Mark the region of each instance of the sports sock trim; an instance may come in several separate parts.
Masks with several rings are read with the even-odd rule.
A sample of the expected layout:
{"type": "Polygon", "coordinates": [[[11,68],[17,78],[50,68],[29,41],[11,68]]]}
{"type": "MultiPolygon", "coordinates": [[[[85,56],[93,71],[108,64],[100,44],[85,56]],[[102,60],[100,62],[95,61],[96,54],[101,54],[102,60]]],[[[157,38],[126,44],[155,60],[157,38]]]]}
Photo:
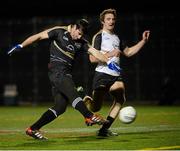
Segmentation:
{"type": "Polygon", "coordinates": [[[51,110],[55,116],[58,117],[58,116],[55,110],[50,108],[49,107],[50,112],[51,110]]]}
{"type": "Polygon", "coordinates": [[[75,108],[77,104],[81,101],[82,101],[82,98],[81,97],[78,97],[72,102],[72,106],[75,108]]]}

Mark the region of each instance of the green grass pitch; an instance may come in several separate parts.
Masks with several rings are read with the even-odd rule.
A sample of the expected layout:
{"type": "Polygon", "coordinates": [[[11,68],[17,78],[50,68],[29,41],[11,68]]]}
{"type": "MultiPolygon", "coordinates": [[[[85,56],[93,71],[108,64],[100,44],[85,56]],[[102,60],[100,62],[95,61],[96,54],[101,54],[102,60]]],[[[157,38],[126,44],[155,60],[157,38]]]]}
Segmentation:
{"type": "MultiPolygon", "coordinates": [[[[37,106],[33,107],[0,107],[0,150],[159,150],[163,149],[168,150],[180,150],[180,106],[169,106],[138,105],[134,105],[137,111],[137,119],[133,123],[129,124],[124,124],[117,118],[111,129],[119,133],[121,135],[107,138],[101,138],[96,136],[96,132],[99,128],[99,126],[95,125],[91,127],[87,127],[84,122],[84,120],[80,113],[72,108],[73,107],[68,107],[66,112],[51,123],[45,126],[41,129],[45,136],[49,138],[47,141],[39,141],[25,135],[25,129],[39,118],[43,112],[47,110],[49,106],[45,106],[41,107],[37,106]]],[[[110,106],[104,106],[99,113],[105,117],[107,114],[110,106]]]]}

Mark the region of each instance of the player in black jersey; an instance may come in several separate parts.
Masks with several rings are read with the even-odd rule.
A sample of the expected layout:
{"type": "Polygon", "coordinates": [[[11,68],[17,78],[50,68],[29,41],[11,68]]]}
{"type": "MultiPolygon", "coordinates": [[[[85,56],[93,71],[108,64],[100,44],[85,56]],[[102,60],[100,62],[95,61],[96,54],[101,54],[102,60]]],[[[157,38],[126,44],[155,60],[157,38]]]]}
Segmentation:
{"type": "MultiPolygon", "coordinates": [[[[96,112],[100,110],[102,106],[106,94],[110,94],[113,98],[113,102],[108,115],[107,117],[108,123],[104,123],[100,130],[98,132],[98,136],[115,136],[119,134],[114,132],[113,132],[109,129],[118,115],[120,109],[125,101],[125,88],[122,75],[122,70],[118,71],[109,69],[107,65],[103,64],[97,60],[94,56],[90,55],[90,61],[94,63],[98,63],[96,69],[95,68],[95,73],[93,81],[93,89],[92,98],[89,96],[85,96],[83,100],[87,106],[92,112],[96,112]]],[[[135,54],[143,47],[148,40],[150,32],[151,31],[144,31],[142,35],[142,39],[132,47],[128,47],[117,35],[114,31],[115,24],[116,20],[116,10],[114,9],[108,9],[103,11],[100,15],[100,21],[102,25],[102,29],[96,34],[94,35],[92,43],[92,46],[98,50],[101,50],[102,53],[106,55],[109,59],[115,61],[119,66],[121,70],[120,63],[120,57],[123,55],[127,57],[133,56],[135,54]]]]}
{"type": "Polygon", "coordinates": [[[51,28],[29,37],[23,42],[13,47],[8,53],[10,55],[35,42],[45,39],[50,39],[51,42],[50,47],[50,54],[49,73],[49,77],[52,87],[52,94],[56,103],[50,108],[33,124],[26,130],[26,134],[36,139],[48,139],[42,135],[39,130],[40,128],[49,123],[65,112],[68,104],[69,103],[85,117],[85,123],[89,126],[96,124],[100,125],[106,122],[100,115],[94,114],[90,111],[87,108],[84,104],[81,97],[80,98],[76,89],[75,90],[75,85],[72,79],[72,68],[76,53],[80,50],[84,49],[90,54],[94,56],[101,61],[108,64],[108,67],[115,70],[119,70],[118,66],[113,62],[109,62],[107,57],[102,54],[97,50],[89,45],[87,41],[83,38],[83,34],[87,31],[88,21],[84,19],[80,19],[76,23],[66,26],[59,26],[51,28]]]}

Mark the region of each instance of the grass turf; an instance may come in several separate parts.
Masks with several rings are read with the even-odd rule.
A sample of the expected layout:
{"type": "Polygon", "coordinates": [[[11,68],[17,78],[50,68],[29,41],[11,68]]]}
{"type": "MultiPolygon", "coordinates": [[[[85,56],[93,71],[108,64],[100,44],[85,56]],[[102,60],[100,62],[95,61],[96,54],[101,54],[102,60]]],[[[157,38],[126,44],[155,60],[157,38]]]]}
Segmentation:
{"type": "MultiPolygon", "coordinates": [[[[49,106],[38,107],[40,106],[32,107],[0,107],[0,150],[68,150],[143,150],[174,149],[172,150],[180,149],[180,106],[150,106],[134,105],[137,111],[137,118],[134,123],[128,124],[123,124],[117,118],[111,129],[117,132],[121,135],[115,137],[103,138],[96,136],[96,132],[100,127],[96,125],[89,127],[85,125],[83,117],[77,111],[70,107],[68,107],[66,112],[61,116],[52,122],[42,128],[43,134],[49,138],[49,140],[45,141],[34,140],[34,139],[25,135],[25,129],[39,118],[43,112],[47,110],[49,106]]],[[[109,106],[104,106],[99,113],[105,117],[108,112],[109,106]]]]}

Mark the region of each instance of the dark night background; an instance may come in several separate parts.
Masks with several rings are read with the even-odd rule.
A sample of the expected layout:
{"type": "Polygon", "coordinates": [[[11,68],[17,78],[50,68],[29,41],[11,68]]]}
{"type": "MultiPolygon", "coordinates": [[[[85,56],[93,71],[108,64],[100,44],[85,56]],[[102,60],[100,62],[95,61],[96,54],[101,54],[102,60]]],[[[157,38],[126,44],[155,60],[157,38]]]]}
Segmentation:
{"type": "MultiPolygon", "coordinates": [[[[6,51],[14,45],[21,42],[31,35],[53,26],[68,24],[77,19],[84,17],[90,20],[89,39],[91,41],[92,35],[100,29],[100,24],[98,20],[99,14],[102,10],[109,8],[114,8],[117,10],[118,16],[116,28],[116,32],[124,38],[130,46],[136,43],[141,37],[143,31],[147,29],[151,30],[150,40],[137,55],[130,58],[126,58],[122,57],[121,63],[126,75],[124,78],[126,86],[127,100],[132,101],[138,100],[141,101],[157,101],[164,100],[164,97],[168,98],[168,101],[174,102],[178,102],[180,98],[179,92],[180,76],[179,45],[180,41],[179,32],[180,22],[179,24],[180,12],[179,5],[173,1],[166,1],[168,2],[154,0],[150,1],[99,0],[93,1],[88,0],[66,1],[57,0],[45,1],[39,0],[24,1],[22,2],[6,0],[3,4],[0,5],[0,104],[6,104],[4,101],[4,90],[6,85],[16,84],[18,91],[18,100],[25,103],[28,102],[34,103],[47,102],[52,102],[50,85],[47,72],[47,66],[49,59],[48,45],[50,41],[41,41],[25,48],[20,52],[10,57],[6,55],[6,51]]],[[[87,60],[87,55],[83,54],[79,54],[80,56],[76,62],[74,72],[74,78],[77,86],[83,86],[86,94],[90,94],[94,67],[87,60]]]]}

